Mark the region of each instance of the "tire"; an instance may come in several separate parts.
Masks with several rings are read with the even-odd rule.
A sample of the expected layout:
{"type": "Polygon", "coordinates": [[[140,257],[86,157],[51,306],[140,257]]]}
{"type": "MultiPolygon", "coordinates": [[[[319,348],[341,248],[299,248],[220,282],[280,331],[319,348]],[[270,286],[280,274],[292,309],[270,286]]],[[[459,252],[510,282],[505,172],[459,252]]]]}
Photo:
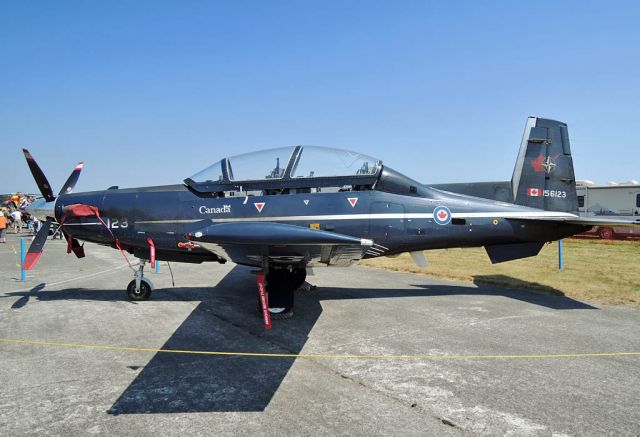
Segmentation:
{"type": "Polygon", "coordinates": [[[614,233],[613,229],[609,228],[601,228],[599,231],[599,236],[603,239],[608,240],[612,240],[614,237],[614,233]]]}
{"type": "Polygon", "coordinates": [[[151,294],[152,290],[151,286],[146,280],[142,279],[140,282],[140,289],[137,293],[135,288],[136,284],[136,280],[132,280],[127,287],[127,292],[128,296],[131,301],[144,301],[148,300],[151,294]]]}
{"type": "Polygon", "coordinates": [[[270,309],[270,318],[273,320],[281,320],[288,319],[293,317],[293,309],[291,308],[284,308],[283,310],[279,312],[275,312],[270,309]]]}

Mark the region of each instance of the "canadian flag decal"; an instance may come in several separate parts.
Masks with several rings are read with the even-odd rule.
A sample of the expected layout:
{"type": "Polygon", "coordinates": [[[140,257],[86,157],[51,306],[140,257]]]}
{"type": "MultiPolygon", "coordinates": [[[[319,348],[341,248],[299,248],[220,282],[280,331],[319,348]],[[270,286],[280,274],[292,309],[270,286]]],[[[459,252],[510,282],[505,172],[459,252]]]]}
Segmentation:
{"type": "Polygon", "coordinates": [[[265,205],[265,202],[256,202],[258,203],[254,203],[254,205],[258,211],[259,212],[261,212],[265,205]]]}
{"type": "Polygon", "coordinates": [[[358,200],[358,198],[357,197],[349,197],[347,199],[353,208],[356,204],[358,200]]]}
{"type": "Polygon", "coordinates": [[[527,192],[528,196],[533,197],[541,197],[542,195],[542,190],[541,190],[538,188],[529,188],[527,192]]]}

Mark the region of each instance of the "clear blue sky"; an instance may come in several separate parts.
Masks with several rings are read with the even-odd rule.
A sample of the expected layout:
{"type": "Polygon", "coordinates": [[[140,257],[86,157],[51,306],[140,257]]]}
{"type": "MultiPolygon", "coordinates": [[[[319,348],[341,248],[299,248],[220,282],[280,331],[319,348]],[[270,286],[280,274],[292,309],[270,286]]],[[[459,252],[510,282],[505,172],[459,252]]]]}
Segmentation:
{"type": "Polygon", "coordinates": [[[390,166],[423,182],[509,180],[527,115],[540,115],[568,122],[577,177],[601,182],[640,179],[640,82],[640,2],[529,1],[475,2],[387,1],[62,1],[4,1],[0,5],[0,146],[2,151],[0,192],[37,191],[21,153],[21,147],[29,147],[57,192],[78,160],[87,163],[76,190],[102,189],[115,184],[123,187],[177,183],[221,157],[269,147],[302,144],[324,145],[360,151],[378,157],[390,166]]]}

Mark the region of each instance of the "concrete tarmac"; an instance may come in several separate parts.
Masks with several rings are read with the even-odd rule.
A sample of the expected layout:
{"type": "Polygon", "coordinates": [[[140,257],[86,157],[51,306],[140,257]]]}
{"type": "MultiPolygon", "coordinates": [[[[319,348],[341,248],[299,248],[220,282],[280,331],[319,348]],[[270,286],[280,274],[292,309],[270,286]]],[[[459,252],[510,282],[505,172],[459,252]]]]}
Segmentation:
{"type": "Polygon", "coordinates": [[[226,264],[171,264],[175,287],[167,263],[161,263],[161,273],[145,272],[157,287],[148,302],[130,303],[124,290],[133,275],[118,251],[88,243],[84,260],[65,254],[65,242],[49,241],[38,266],[20,283],[18,238],[9,233],[7,244],[0,244],[0,435],[216,435],[220,434],[311,435],[640,435],[640,355],[579,356],[585,354],[640,351],[640,310],[627,307],[592,305],[560,296],[437,280],[424,276],[357,267],[318,269],[307,279],[318,287],[315,291],[297,293],[294,319],[274,322],[274,329],[266,333],[256,311],[257,293],[254,279],[247,268],[226,264]],[[199,351],[337,355],[341,357],[275,357],[223,356],[100,348],[96,346],[199,351]],[[430,356],[435,358],[343,358],[347,355],[404,356],[430,356]],[[54,345],[15,343],[10,340],[58,343],[54,345]]]}

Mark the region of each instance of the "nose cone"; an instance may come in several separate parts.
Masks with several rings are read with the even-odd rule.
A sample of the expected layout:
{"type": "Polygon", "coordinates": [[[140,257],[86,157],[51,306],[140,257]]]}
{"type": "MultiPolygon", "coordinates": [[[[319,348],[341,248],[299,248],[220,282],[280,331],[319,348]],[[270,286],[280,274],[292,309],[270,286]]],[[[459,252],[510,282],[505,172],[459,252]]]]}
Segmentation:
{"type": "Polygon", "coordinates": [[[54,217],[54,209],[55,201],[48,202],[44,199],[40,198],[31,203],[30,205],[25,208],[28,213],[42,221],[46,220],[47,217],[54,217]]]}

